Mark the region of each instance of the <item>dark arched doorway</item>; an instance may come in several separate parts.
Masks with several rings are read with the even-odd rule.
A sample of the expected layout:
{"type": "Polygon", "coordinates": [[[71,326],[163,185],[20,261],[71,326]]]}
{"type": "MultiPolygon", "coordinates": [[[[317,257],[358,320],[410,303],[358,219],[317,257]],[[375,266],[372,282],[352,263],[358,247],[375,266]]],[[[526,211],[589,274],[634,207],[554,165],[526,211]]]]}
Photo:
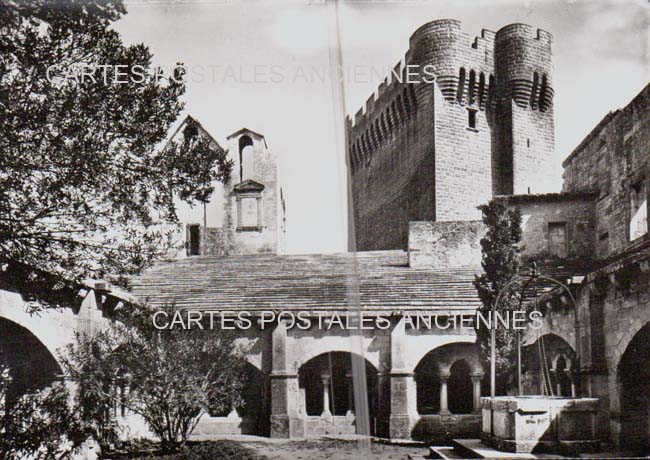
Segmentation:
{"type": "Polygon", "coordinates": [[[449,389],[449,411],[453,414],[468,414],[472,412],[473,408],[473,400],[471,374],[471,370],[469,364],[464,360],[458,360],[451,365],[448,383],[449,389]]]}
{"type": "Polygon", "coordinates": [[[650,323],[647,323],[633,338],[627,347],[618,366],[618,374],[620,394],[621,424],[621,435],[620,442],[623,449],[630,450],[639,455],[647,455],[650,451],[650,323]]]}

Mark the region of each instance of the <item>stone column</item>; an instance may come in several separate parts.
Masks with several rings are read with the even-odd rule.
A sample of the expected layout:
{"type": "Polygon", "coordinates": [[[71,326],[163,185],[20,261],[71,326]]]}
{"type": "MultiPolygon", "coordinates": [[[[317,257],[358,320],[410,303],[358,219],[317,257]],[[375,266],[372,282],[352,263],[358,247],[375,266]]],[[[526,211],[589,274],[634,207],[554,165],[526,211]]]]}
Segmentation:
{"type": "Polygon", "coordinates": [[[299,390],[299,412],[302,416],[307,414],[306,409],[306,390],[304,387],[300,387],[299,390]]]}
{"type": "Polygon", "coordinates": [[[481,412],[480,402],[481,394],[481,381],[484,375],[485,374],[482,372],[471,373],[471,378],[473,386],[473,410],[476,414],[481,412]]]}
{"type": "Polygon", "coordinates": [[[287,330],[284,322],[279,322],[272,334],[272,371],[270,375],[271,383],[271,437],[278,438],[301,437],[303,434],[298,422],[302,419],[298,415],[298,399],[299,395],[298,380],[298,375],[287,368],[287,330]]]}
{"type": "Polygon", "coordinates": [[[352,373],[346,373],[346,378],[348,389],[348,408],[346,416],[350,417],[355,415],[354,408],[354,394],[353,377],[352,373]]]}
{"type": "Polygon", "coordinates": [[[406,358],[409,356],[407,344],[404,318],[402,317],[391,333],[391,361],[390,382],[390,398],[389,437],[393,439],[410,439],[412,429],[418,419],[416,393],[414,375],[406,358]]]}
{"type": "Polygon", "coordinates": [[[320,417],[332,417],[332,414],[330,410],[330,384],[331,378],[329,374],[324,374],[321,376],[323,384],[323,411],[320,417]]]}
{"type": "Polygon", "coordinates": [[[571,398],[576,398],[577,391],[576,390],[575,379],[572,375],[570,378],[571,392],[571,398]]]}
{"type": "Polygon", "coordinates": [[[440,408],[439,415],[450,415],[450,412],[448,408],[448,389],[447,385],[450,375],[449,371],[444,371],[440,373],[440,408]]]}

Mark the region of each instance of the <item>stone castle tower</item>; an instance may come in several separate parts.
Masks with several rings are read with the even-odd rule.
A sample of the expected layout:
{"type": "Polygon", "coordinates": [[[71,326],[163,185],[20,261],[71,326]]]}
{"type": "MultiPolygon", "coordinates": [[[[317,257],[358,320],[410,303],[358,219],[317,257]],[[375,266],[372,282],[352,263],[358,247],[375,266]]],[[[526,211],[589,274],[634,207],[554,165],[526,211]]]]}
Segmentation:
{"type": "MultiPolygon", "coordinates": [[[[226,154],[233,163],[230,181],[224,184],[216,182],[213,184],[214,190],[207,204],[190,208],[186,205],[179,203],[179,218],[185,226],[186,255],[226,255],[235,254],[280,253],[284,251],[285,220],[286,206],[279,180],[277,155],[268,149],[264,136],[251,130],[244,128],[228,136],[226,154]]],[[[224,150],[214,138],[192,117],[188,116],[175,133],[181,133],[189,126],[197,128],[202,136],[207,136],[211,141],[213,148],[224,150]]]]}
{"type": "Polygon", "coordinates": [[[554,131],[551,34],[524,24],[511,24],[495,32],[485,30],[471,42],[458,20],[438,20],[423,25],[413,33],[404,61],[397,65],[352,120],[347,118],[348,163],[350,174],[356,245],[351,244],[351,249],[366,250],[406,248],[409,221],[460,221],[481,219],[477,206],[497,195],[543,192],[548,179],[545,174],[554,149],[554,131]]]}

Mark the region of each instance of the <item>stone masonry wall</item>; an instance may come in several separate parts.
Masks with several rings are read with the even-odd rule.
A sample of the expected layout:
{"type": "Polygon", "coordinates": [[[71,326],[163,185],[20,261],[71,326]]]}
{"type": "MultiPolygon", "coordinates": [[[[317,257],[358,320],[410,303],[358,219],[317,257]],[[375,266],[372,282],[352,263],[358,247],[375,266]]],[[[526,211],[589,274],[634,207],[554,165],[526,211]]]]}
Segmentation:
{"type": "Polygon", "coordinates": [[[593,256],[595,243],[594,233],[595,225],[594,205],[593,196],[586,194],[577,194],[556,200],[551,199],[562,195],[521,196],[513,199],[514,205],[520,209],[522,216],[522,256],[543,259],[549,258],[549,223],[566,223],[567,249],[567,258],[572,259],[593,256]]]}
{"type": "Polygon", "coordinates": [[[630,199],[631,186],[642,180],[646,180],[646,191],[650,190],[648,182],[650,139],[650,112],[648,108],[650,96],[650,85],[648,85],[624,108],[608,114],[600,123],[571,154],[564,162],[564,192],[587,191],[597,191],[599,195],[596,205],[596,233],[598,241],[597,252],[598,256],[605,257],[621,252],[631,244],[629,236],[629,223],[631,218],[630,199]]]}

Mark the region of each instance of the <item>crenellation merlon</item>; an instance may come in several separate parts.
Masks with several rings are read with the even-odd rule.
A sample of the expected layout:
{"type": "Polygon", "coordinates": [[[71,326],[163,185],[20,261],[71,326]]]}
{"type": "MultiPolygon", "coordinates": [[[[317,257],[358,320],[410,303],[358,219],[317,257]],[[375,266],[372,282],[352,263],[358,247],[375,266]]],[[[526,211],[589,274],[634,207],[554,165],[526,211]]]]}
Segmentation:
{"type": "Polygon", "coordinates": [[[376,100],[374,91],[370,97],[366,100],[365,109],[366,114],[371,115],[373,113],[376,100]]]}
{"type": "Polygon", "coordinates": [[[552,34],[541,29],[536,29],[530,25],[522,23],[513,23],[503,27],[496,32],[496,38],[504,38],[510,36],[521,36],[533,40],[533,39],[551,44],[553,39],[552,34]]]}

